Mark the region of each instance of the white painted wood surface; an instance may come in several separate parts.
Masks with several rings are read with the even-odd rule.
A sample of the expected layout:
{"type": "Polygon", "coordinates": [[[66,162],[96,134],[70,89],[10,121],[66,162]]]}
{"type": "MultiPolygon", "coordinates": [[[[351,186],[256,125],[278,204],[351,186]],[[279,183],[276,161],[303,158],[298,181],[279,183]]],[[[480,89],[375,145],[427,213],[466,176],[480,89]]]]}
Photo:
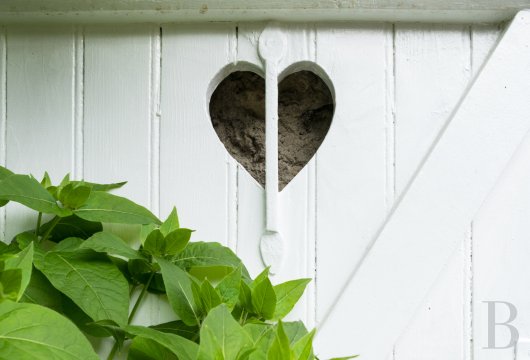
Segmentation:
{"type": "MultiPolygon", "coordinates": [[[[401,94],[396,103],[396,168],[398,172],[398,192],[400,192],[413,171],[412,166],[417,166],[420,158],[424,156],[437,133],[457,103],[459,96],[465,88],[470,78],[476,75],[501,34],[497,25],[465,27],[459,26],[409,27],[398,26],[396,34],[396,55],[398,59],[396,67],[396,78],[402,82],[397,87],[396,93],[401,94]],[[432,67],[438,69],[433,82],[432,67]],[[417,100],[420,96],[425,101],[419,104],[417,100]],[[399,72],[403,70],[407,71],[406,75],[399,72]]],[[[461,244],[454,253],[417,312],[414,319],[407,330],[401,337],[394,350],[394,359],[424,359],[471,358],[472,334],[472,311],[469,306],[472,297],[471,288],[472,248],[469,243],[469,234],[465,234],[461,244]]]]}
{"type": "MultiPolygon", "coordinates": [[[[40,179],[46,170],[55,181],[59,181],[67,173],[73,171],[74,146],[73,132],[74,110],[73,92],[74,84],[74,35],[72,26],[51,28],[33,27],[11,27],[7,28],[6,67],[6,118],[6,165],[14,171],[25,173],[30,172],[40,179]]],[[[6,208],[6,223],[5,236],[9,241],[19,230],[34,226],[36,219],[27,217],[28,211],[18,206],[14,205],[6,208]]]]}
{"type": "Polygon", "coordinates": [[[220,1],[184,0],[94,0],[90,1],[80,0],[49,0],[45,2],[37,0],[3,0],[0,4],[0,22],[91,22],[127,22],[131,23],[189,21],[201,22],[216,21],[268,21],[272,19],[290,21],[342,21],[346,20],[367,21],[422,21],[467,22],[502,21],[509,19],[519,10],[530,7],[530,0],[447,0],[443,1],[433,0],[298,0],[285,1],[265,0],[224,0],[220,1]]]}
{"type": "Polygon", "coordinates": [[[353,349],[354,343],[369,357],[382,358],[390,353],[392,344],[403,329],[439,271],[469,226],[465,222],[473,217],[530,128],[529,104],[525,99],[528,93],[530,56],[525,50],[530,45],[530,20],[528,13],[522,12],[514,20],[468,93],[459,104],[447,127],[442,132],[401,199],[375,238],[375,242],[363,262],[354,273],[320,333],[319,342],[325,354],[353,349]],[[335,336],[341,323],[350,332],[343,338],[335,336]],[[363,324],[386,324],[371,334],[363,324]],[[506,97],[514,106],[506,106],[506,97]],[[382,268],[388,268],[390,272],[382,272],[382,268]],[[354,322],[358,327],[350,327],[354,322]]]}
{"type": "MultiPolygon", "coordinates": [[[[208,96],[221,78],[213,79],[228,68],[245,68],[244,62],[254,64],[258,72],[263,71],[256,44],[265,23],[224,23],[151,26],[55,26],[33,27],[6,25],[0,33],[0,162],[18,171],[30,171],[39,177],[46,168],[56,181],[65,172],[92,180],[109,181],[130,180],[122,192],[164,216],[176,205],[184,225],[197,229],[194,240],[218,241],[233,248],[248,263],[252,275],[264,269],[259,252],[259,240],[264,228],[265,200],[263,188],[227,153],[212,127],[208,115],[208,96]]],[[[280,194],[280,229],[287,245],[285,266],[273,281],[278,282],[297,277],[310,277],[315,279],[290,319],[302,318],[311,326],[323,319],[376,232],[456,104],[459,97],[488,54],[500,33],[496,26],[425,25],[293,23],[284,25],[289,50],[280,67],[280,71],[299,61],[316,62],[329,77],[335,90],[337,106],[332,126],[316,156],[280,194]]],[[[524,193],[518,198],[507,179],[474,224],[473,240],[469,240],[469,227],[450,240],[459,245],[436,279],[431,279],[429,296],[414,300],[418,307],[411,323],[401,318],[405,330],[391,346],[393,359],[503,359],[482,350],[484,322],[480,301],[511,292],[522,314],[530,297],[521,285],[510,286],[510,278],[524,268],[526,208],[524,193]],[[499,251],[495,240],[505,238],[506,257],[519,256],[521,261],[508,267],[495,258],[499,251]],[[492,286],[488,265],[494,260],[501,274],[492,286]],[[498,206],[506,215],[493,222],[498,206]],[[516,224],[515,236],[506,236],[516,224]]],[[[15,225],[5,227],[0,212],[0,238],[5,230],[6,239],[35,221],[24,217],[18,206],[7,206],[7,220],[15,225]]],[[[147,304],[138,322],[167,321],[168,308],[147,304]]],[[[351,326],[362,323],[367,335],[392,326],[385,321],[354,320],[351,326]]],[[[353,350],[372,360],[370,344],[377,346],[380,337],[376,335],[362,344],[351,341],[353,350]]],[[[525,165],[511,165],[516,186],[524,191],[525,165]]],[[[414,254],[419,248],[395,250],[397,255],[414,254]]],[[[530,328],[521,314],[521,329],[530,332],[530,328]]],[[[332,355],[342,355],[340,346],[334,346],[332,355]]],[[[339,332],[343,319],[334,325],[335,333],[339,332]]],[[[383,266],[378,271],[382,274],[393,270],[383,266]]],[[[343,318],[355,313],[340,310],[343,318]]],[[[334,343],[326,341],[321,350],[334,343]]]]}

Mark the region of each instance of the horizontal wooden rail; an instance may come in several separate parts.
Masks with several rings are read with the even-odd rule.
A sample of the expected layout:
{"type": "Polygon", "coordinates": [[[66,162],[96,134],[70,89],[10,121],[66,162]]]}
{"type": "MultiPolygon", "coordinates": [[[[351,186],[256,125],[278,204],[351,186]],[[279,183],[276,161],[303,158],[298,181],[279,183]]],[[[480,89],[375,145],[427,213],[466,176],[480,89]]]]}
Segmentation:
{"type": "Polygon", "coordinates": [[[505,21],[511,18],[521,9],[530,8],[530,0],[398,0],[232,0],[95,0],[91,1],[81,0],[3,0],[0,4],[0,24],[14,23],[57,22],[61,23],[150,22],[161,23],[174,22],[284,20],[295,21],[338,21],[449,22],[468,23],[505,21]]]}

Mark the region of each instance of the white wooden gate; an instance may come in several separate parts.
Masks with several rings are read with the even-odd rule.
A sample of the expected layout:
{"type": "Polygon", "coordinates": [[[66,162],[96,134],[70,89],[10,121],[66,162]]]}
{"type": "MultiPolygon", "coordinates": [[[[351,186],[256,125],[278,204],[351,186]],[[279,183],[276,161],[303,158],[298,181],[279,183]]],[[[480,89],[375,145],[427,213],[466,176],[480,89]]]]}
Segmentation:
{"type": "MultiPolygon", "coordinates": [[[[453,25],[318,23],[283,23],[289,50],[280,67],[304,61],[318,64],[328,74],[335,91],[336,109],[330,130],[316,156],[281,193],[281,231],[288,244],[286,264],[276,278],[277,282],[301,276],[315,279],[291,317],[304,319],[311,326],[322,323],[317,349],[325,356],[361,353],[365,359],[513,359],[513,349],[485,350],[485,311],[482,300],[514,301],[521,312],[516,323],[522,335],[530,336],[530,293],[527,286],[530,248],[526,244],[530,214],[529,140],[522,142],[529,125],[530,28],[528,15],[520,12],[483,70],[479,71],[500,38],[504,25],[453,25]],[[496,182],[495,189],[478,211],[496,182]],[[472,82],[471,92],[461,99],[472,82]]],[[[208,95],[218,73],[231,64],[251,63],[261,67],[256,42],[266,23],[214,23],[210,24],[45,26],[7,25],[0,30],[0,162],[15,171],[40,174],[47,169],[56,181],[66,172],[95,181],[130,180],[121,192],[164,216],[175,204],[185,225],[197,229],[193,239],[222,242],[236,250],[255,275],[263,268],[258,245],[264,226],[264,191],[260,185],[228,155],[211,125],[208,113],[208,95]]],[[[7,240],[28,223],[20,208],[10,204],[0,218],[0,229],[7,240]]],[[[165,321],[166,308],[146,305],[144,322],[165,321]]]]}

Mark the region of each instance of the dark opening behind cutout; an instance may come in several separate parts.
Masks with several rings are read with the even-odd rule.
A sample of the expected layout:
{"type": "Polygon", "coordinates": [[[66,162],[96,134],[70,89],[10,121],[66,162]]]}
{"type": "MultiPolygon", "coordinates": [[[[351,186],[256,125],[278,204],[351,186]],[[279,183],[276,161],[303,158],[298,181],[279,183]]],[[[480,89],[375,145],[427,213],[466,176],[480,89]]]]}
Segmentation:
{"type": "MultiPolygon", "coordinates": [[[[285,77],[279,84],[279,188],[283,189],[308,162],[316,152],[328,132],[333,117],[334,105],[331,91],[322,79],[310,71],[299,71],[285,77]]],[[[262,77],[250,71],[238,71],[230,74],[220,83],[211,96],[209,110],[214,129],[228,151],[263,187],[265,183],[265,83],[262,77]]]]}

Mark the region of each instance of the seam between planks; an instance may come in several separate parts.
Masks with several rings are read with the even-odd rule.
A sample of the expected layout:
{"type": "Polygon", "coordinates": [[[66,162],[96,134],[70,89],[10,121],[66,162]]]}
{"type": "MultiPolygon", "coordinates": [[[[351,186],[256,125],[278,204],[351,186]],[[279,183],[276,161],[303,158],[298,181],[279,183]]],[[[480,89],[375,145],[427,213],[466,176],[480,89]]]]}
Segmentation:
{"type": "Polygon", "coordinates": [[[149,137],[149,173],[148,177],[149,195],[148,199],[149,207],[156,216],[160,216],[160,127],[161,115],[160,108],[161,86],[160,76],[162,64],[161,54],[162,38],[162,29],[159,25],[152,29],[150,36],[150,77],[149,102],[150,106],[149,137]]]}
{"type": "MultiPolygon", "coordinates": [[[[239,205],[239,183],[240,165],[231,156],[227,151],[226,156],[226,197],[227,215],[228,219],[226,227],[227,246],[237,254],[238,250],[238,227],[239,205]]],[[[227,58],[227,63],[237,64],[238,59],[239,41],[239,26],[236,22],[233,26],[233,32],[229,32],[227,36],[228,49],[227,58]]]]}
{"type": "MultiPolygon", "coordinates": [[[[0,49],[2,56],[0,59],[0,67],[1,87],[0,94],[1,92],[0,117],[0,165],[6,166],[7,158],[7,80],[7,29],[3,26],[0,30],[0,49]]],[[[0,209],[0,241],[5,241],[5,233],[6,215],[5,206],[0,209]]]]}
{"type": "MultiPolygon", "coordinates": [[[[464,281],[463,288],[464,288],[463,325],[463,333],[464,337],[463,342],[463,358],[467,360],[473,360],[474,357],[473,352],[473,316],[473,261],[473,222],[471,222],[469,229],[469,236],[467,236],[464,242],[464,281]]],[[[473,27],[469,26],[468,30],[469,42],[469,72],[472,79],[475,75],[473,27]]]]}
{"type": "Polygon", "coordinates": [[[391,209],[395,200],[396,192],[396,142],[395,140],[396,132],[396,65],[395,24],[391,24],[389,29],[387,29],[386,46],[386,69],[385,73],[386,79],[386,121],[385,128],[386,150],[385,160],[386,172],[386,184],[385,199],[387,213],[391,209]]]}
{"type": "MultiPolygon", "coordinates": [[[[317,275],[316,266],[316,256],[317,252],[316,245],[316,239],[317,235],[316,228],[317,221],[316,214],[317,204],[316,200],[317,194],[317,189],[316,184],[317,178],[316,173],[318,159],[316,155],[313,160],[308,165],[307,192],[306,227],[306,241],[307,245],[306,256],[307,261],[305,270],[308,277],[313,278],[313,283],[306,295],[306,322],[311,329],[316,323],[317,315],[316,308],[317,288],[316,279],[317,275]]],[[[317,28],[314,23],[309,30],[309,45],[310,57],[314,63],[318,64],[317,53],[318,42],[317,41],[317,28]]]]}
{"type": "Polygon", "coordinates": [[[73,177],[78,180],[83,179],[84,175],[84,74],[84,62],[85,50],[84,27],[74,27],[74,57],[73,80],[73,105],[72,148],[72,164],[71,166],[73,177]]]}
{"type": "Polygon", "coordinates": [[[464,315],[463,313],[464,325],[464,341],[463,358],[467,360],[474,360],[474,277],[473,250],[474,235],[473,237],[474,227],[474,223],[470,221],[469,233],[465,240],[464,245],[465,262],[464,265],[464,300],[465,302],[463,307],[464,315]]]}

